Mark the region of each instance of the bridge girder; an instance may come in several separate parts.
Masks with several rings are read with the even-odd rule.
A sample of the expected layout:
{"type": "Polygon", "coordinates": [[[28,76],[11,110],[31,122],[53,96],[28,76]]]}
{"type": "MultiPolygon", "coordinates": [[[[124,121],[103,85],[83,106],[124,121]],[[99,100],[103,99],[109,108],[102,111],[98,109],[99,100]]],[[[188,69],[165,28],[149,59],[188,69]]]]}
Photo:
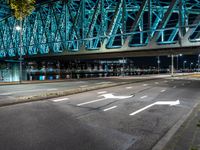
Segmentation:
{"type": "Polygon", "coordinates": [[[27,57],[41,55],[60,55],[65,54],[69,55],[80,54],[88,54],[97,52],[108,53],[112,51],[120,52],[129,51],[156,49],[169,49],[185,47],[195,47],[200,46],[200,25],[199,21],[200,15],[200,2],[196,0],[173,0],[169,1],[149,0],[138,1],[128,0],[72,0],[68,2],[62,1],[53,1],[37,6],[34,12],[23,20],[22,31],[22,51],[20,51],[20,32],[16,30],[16,26],[20,23],[12,16],[8,17],[0,21],[0,58],[17,57],[21,54],[27,57]]]}

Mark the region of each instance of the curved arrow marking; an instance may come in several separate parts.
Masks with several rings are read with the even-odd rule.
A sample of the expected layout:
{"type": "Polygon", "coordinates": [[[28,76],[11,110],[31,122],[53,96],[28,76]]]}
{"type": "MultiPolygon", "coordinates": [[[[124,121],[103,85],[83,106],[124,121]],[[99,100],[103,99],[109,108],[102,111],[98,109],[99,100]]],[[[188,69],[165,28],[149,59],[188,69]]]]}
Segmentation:
{"type": "Polygon", "coordinates": [[[181,104],[180,103],[180,101],[178,100],[176,101],[159,101],[149,105],[134,112],[128,115],[132,116],[137,114],[149,108],[154,106],[155,105],[166,105],[173,106],[181,104]]]}

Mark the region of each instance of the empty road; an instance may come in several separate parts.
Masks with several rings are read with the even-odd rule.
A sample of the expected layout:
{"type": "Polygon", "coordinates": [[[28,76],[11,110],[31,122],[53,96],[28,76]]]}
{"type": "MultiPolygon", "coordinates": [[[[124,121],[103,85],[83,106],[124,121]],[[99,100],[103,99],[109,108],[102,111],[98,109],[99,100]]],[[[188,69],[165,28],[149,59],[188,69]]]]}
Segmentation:
{"type": "Polygon", "coordinates": [[[195,104],[199,102],[200,92],[200,81],[163,79],[147,81],[108,88],[62,97],[36,102],[14,105],[0,108],[0,149],[5,150],[151,150],[154,145],[185,115],[193,108],[195,104]]]}

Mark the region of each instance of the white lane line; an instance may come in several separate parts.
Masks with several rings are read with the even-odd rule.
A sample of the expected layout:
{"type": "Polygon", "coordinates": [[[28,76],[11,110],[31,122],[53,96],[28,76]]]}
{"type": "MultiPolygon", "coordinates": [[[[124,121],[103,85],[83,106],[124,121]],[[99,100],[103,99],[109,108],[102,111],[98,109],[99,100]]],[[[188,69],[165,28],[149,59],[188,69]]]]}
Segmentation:
{"type": "Polygon", "coordinates": [[[9,95],[14,94],[28,92],[32,92],[43,91],[47,91],[58,90],[56,89],[37,89],[35,90],[31,90],[17,91],[13,92],[1,93],[0,94],[0,95],[4,96],[2,95],[9,95]]]}
{"type": "Polygon", "coordinates": [[[140,97],[142,99],[147,98],[147,95],[140,97]]]}
{"type": "Polygon", "coordinates": [[[167,90],[161,90],[161,93],[165,92],[167,90]]]}
{"type": "Polygon", "coordinates": [[[159,84],[159,82],[155,82],[155,84],[159,84]]]}
{"type": "Polygon", "coordinates": [[[115,106],[102,110],[105,112],[109,110],[111,110],[115,108],[117,108],[117,106],[115,106]]]}
{"type": "Polygon", "coordinates": [[[111,82],[100,82],[98,83],[95,84],[104,84],[113,83],[111,82]]]}
{"type": "Polygon", "coordinates": [[[148,86],[148,84],[143,84],[143,86],[148,86]]]}
{"type": "Polygon", "coordinates": [[[54,88],[56,89],[47,89],[47,91],[54,91],[59,89],[54,88]]]}
{"type": "Polygon", "coordinates": [[[1,96],[6,95],[10,95],[15,93],[2,93],[0,94],[1,96]]]}
{"type": "Polygon", "coordinates": [[[126,87],[126,89],[132,89],[134,87],[126,87]]]}
{"type": "Polygon", "coordinates": [[[98,94],[104,94],[108,92],[106,91],[102,91],[98,92],[98,94]]]}
{"type": "Polygon", "coordinates": [[[51,100],[54,102],[59,102],[69,100],[69,98],[63,98],[59,99],[51,100]]]}
{"type": "Polygon", "coordinates": [[[101,98],[103,99],[99,99],[91,101],[78,104],[76,105],[79,106],[80,106],[88,104],[97,102],[102,101],[107,99],[105,98],[101,98]]]}
{"type": "Polygon", "coordinates": [[[79,87],[82,87],[80,88],[88,87],[88,85],[83,85],[79,87]]]}

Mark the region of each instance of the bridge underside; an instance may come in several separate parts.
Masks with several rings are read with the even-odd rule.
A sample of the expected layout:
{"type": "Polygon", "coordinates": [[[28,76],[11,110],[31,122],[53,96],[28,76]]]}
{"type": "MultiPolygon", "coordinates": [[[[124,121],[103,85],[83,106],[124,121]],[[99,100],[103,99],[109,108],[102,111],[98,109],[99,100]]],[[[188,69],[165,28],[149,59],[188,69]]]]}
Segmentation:
{"type": "Polygon", "coordinates": [[[80,0],[82,1],[72,0],[68,2],[60,1],[53,1],[37,6],[35,11],[22,21],[22,35],[20,39],[20,32],[15,29],[20,23],[14,17],[8,16],[0,21],[0,59],[18,58],[21,53],[24,58],[30,58],[45,57],[43,58],[56,57],[71,58],[71,59],[88,57],[89,58],[100,58],[138,56],[166,55],[179,53],[192,54],[199,53],[200,45],[200,1],[196,0],[145,0],[141,1],[125,0],[80,0]]]}

